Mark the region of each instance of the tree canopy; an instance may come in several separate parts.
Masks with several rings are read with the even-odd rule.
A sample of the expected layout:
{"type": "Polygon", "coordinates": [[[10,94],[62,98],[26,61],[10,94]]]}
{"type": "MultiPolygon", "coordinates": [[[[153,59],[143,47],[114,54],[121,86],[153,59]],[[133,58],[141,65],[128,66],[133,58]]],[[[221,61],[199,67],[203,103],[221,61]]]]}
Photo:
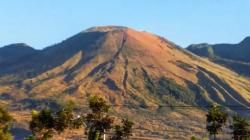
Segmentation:
{"type": "Polygon", "coordinates": [[[233,117],[233,123],[231,127],[233,131],[233,139],[236,140],[249,140],[250,138],[250,125],[248,120],[238,115],[234,116],[233,117]]]}
{"type": "Polygon", "coordinates": [[[87,114],[85,122],[87,127],[88,139],[91,140],[102,140],[102,138],[103,134],[112,128],[112,125],[114,120],[108,113],[111,107],[104,99],[97,96],[94,96],[89,98],[89,108],[90,108],[92,112],[88,114],[87,114]]]}
{"type": "Polygon", "coordinates": [[[227,114],[224,112],[222,110],[220,106],[214,106],[212,107],[211,107],[206,116],[207,125],[206,127],[209,133],[214,136],[214,139],[216,139],[216,134],[217,134],[222,131],[222,127],[225,125],[227,118],[227,114]]]}
{"type": "Polygon", "coordinates": [[[129,137],[132,132],[132,127],[134,123],[128,119],[122,119],[121,124],[114,124],[115,117],[111,116],[110,113],[111,105],[109,105],[107,101],[100,97],[96,96],[93,96],[88,99],[89,105],[90,110],[91,108],[91,112],[86,114],[80,115],[75,114],[71,105],[67,105],[63,107],[57,111],[53,111],[52,109],[47,108],[40,111],[32,110],[32,119],[30,122],[30,130],[32,131],[32,135],[26,138],[26,140],[47,140],[53,137],[56,133],[58,134],[63,133],[66,129],[71,128],[79,128],[83,126],[85,127],[87,135],[89,140],[103,140],[104,134],[113,131],[113,135],[109,137],[113,140],[122,140],[129,137]]]}
{"type": "Polygon", "coordinates": [[[30,122],[30,131],[31,129],[33,135],[28,137],[27,139],[29,140],[33,139],[40,140],[46,140],[53,137],[54,134],[57,133],[59,134],[65,131],[66,129],[71,128],[78,128],[83,124],[79,122],[81,118],[78,118],[74,117],[73,110],[73,109],[70,105],[66,105],[57,111],[53,111],[53,110],[47,108],[40,111],[33,110],[32,113],[32,119],[30,122]]]}
{"type": "Polygon", "coordinates": [[[11,140],[13,139],[11,133],[10,134],[10,129],[11,123],[13,119],[7,111],[1,107],[0,108],[0,140],[11,140]]]}

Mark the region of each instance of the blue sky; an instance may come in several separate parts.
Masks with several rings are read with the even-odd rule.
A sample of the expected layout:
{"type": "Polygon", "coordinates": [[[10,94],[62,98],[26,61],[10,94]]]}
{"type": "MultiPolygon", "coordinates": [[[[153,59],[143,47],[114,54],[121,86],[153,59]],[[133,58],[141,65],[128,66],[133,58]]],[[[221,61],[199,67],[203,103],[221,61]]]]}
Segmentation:
{"type": "Polygon", "coordinates": [[[214,43],[237,43],[247,36],[250,36],[250,0],[39,0],[2,0],[0,3],[0,46],[20,42],[26,43],[36,48],[40,49],[59,42],[87,28],[99,25],[119,25],[126,26],[140,30],[148,31],[162,36],[184,47],[192,43],[199,43],[203,42],[214,43]]]}

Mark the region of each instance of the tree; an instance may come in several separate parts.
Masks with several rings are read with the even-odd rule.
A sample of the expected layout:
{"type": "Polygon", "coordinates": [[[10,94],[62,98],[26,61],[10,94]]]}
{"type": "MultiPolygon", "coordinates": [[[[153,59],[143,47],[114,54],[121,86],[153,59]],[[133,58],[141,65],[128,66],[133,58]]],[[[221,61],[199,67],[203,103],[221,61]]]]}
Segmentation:
{"type": "Polygon", "coordinates": [[[11,133],[10,134],[10,129],[11,123],[13,119],[6,110],[4,110],[1,106],[0,109],[0,139],[3,140],[11,140],[13,139],[11,133]]]}
{"type": "Polygon", "coordinates": [[[73,112],[73,108],[71,106],[67,106],[62,108],[57,112],[56,111],[55,120],[55,130],[59,133],[61,133],[65,131],[65,129],[70,128],[74,127],[73,126],[74,116],[73,112]]]}
{"type": "Polygon", "coordinates": [[[214,139],[215,140],[216,138],[216,134],[218,134],[221,130],[222,132],[222,128],[225,124],[227,119],[227,115],[226,113],[222,111],[221,107],[217,106],[214,106],[210,108],[207,115],[206,116],[207,125],[206,127],[208,131],[211,134],[209,135],[213,135],[214,139]]]}
{"type": "Polygon", "coordinates": [[[57,133],[59,134],[65,131],[66,129],[71,128],[80,128],[80,125],[81,127],[83,120],[82,122],[81,118],[74,118],[73,108],[71,105],[67,104],[59,109],[57,112],[53,111],[50,109],[44,109],[39,112],[40,111],[32,111],[32,119],[30,122],[30,130],[32,131],[32,135],[26,138],[28,140],[34,140],[32,139],[41,140],[47,140],[53,137],[54,134],[57,133]]]}
{"type": "Polygon", "coordinates": [[[122,126],[118,125],[115,126],[115,135],[110,139],[113,140],[123,140],[125,138],[127,139],[131,134],[132,136],[132,127],[134,124],[133,122],[127,119],[123,119],[122,122],[123,125],[122,126]]]}
{"type": "Polygon", "coordinates": [[[233,139],[236,140],[249,140],[250,138],[250,126],[249,121],[242,117],[238,115],[234,116],[233,117],[233,125],[231,127],[233,130],[233,139]]]}
{"type": "Polygon", "coordinates": [[[102,140],[105,133],[111,130],[115,129],[115,135],[111,138],[115,138],[112,140],[121,140],[130,136],[132,131],[133,122],[127,119],[122,119],[122,125],[117,125],[113,126],[114,118],[108,114],[111,107],[104,99],[97,96],[89,97],[89,108],[91,109],[91,113],[75,117],[72,106],[68,104],[56,112],[48,108],[40,111],[32,111],[32,119],[30,122],[30,130],[32,131],[32,135],[27,137],[26,140],[47,140],[53,137],[54,134],[57,133],[59,134],[64,132],[65,130],[71,128],[80,128],[84,123],[86,128],[89,140],[102,140]]]}
{"type": "Polygon", "coordinates": [[[109,111],[111,107],[103,98],[96,96],[94,96],[89,98],[89,106],[92,112],[86,115],[85,119],[85,123],[87,128],[88,139],[91,140],[102,140],[103,138],[104,133],[112,130],[113,132],[114,130],[114,134],[115,135],[111,136],[111,140],[120,140],[127,139],[132,133],[132,127],[134,124],[131,120],[125,119],[124,118],[121,122],[123,123],[120,125],[113,125],[114,121],[114,118],[109,115],[109,111]]]}
{"type": "Polygon", "coordinates": [[[50,109],[43,109],[41,112],[33,110],[32,113],[32,120],[30,122],[30,127],[29,125],[31,132],[32,130],[33,137],[38,140],[46,140],[54,136],[52,135],[55,133],[53,128],[55,127],[55,120],[52,114],[52,110],[50,109]]]}
{"type": "Polygon", "coordinates": [[[91,140],[102,140],[102,137],[104,133],[112,128],[113,118],[108,115],[110,108],[111,107],[104,99],[97,96],[92,96],[94,97],[90,97],[89,102],[89,107],[92,111],[91,113],[87,114],[87,116],[85,118],[85,123],[87,127],[88,139],[91,140]]]}

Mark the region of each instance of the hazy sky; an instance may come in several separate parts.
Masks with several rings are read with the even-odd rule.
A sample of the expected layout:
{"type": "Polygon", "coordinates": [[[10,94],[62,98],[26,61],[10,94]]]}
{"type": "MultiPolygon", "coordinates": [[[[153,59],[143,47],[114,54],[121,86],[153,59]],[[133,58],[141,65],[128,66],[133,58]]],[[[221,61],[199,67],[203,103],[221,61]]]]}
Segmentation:
{"type": "Polygon", "coordinates": [[[0,0],[0,46],[19,42],[23,42],[39,49],[61,41],[89,27],[100,25],[119,25],[131,27],[140,30],[148,31],[162,36],[184,47],[192,43],[199,43],[203,42],[214,43],[221,43],[225,42],[232,43],[236,43],[240,41],[245,37],[250,35],[250,0],[0,0]]]}

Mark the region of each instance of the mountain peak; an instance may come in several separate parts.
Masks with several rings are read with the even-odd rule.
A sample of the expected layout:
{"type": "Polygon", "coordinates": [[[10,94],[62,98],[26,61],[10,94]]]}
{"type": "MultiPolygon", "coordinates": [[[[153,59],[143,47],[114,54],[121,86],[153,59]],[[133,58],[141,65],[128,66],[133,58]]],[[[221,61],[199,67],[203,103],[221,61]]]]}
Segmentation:
{"type": "Polygon", "coordinates": [[[24,43],[17,43],[13,44],[7,45],[1,48],[0,49],[0,65],[2,62],[9,61],[7,62],[12,62],[16,61],[20,58],[34,53],[38,50],[36,50],[28,45],[24,43]]]}
{"type": "Polygon", "coordinates": [[[246,37],[242,42],[241,40],[240,45],[242,45],[244,47],[250,47],[250,36],[246,37]]]}
{"type": "Polygon", "coordinates": [[[89,32],[106,32],[118,30],[129,29],[127,27],[121,26],[114,26],[110,25],[112,26],[97,26],[89,28],[86,30],[84,31],[89,32]]]}
{"type": "Polygon", "coordinates": [[[2,47],[4,49],[16,49],[14,48],[18,49],[22,49],[20,48],[27,49],[34,50],[32,47],[24,43],[12,43],[14,44],[10,44],[2,47]]]}

